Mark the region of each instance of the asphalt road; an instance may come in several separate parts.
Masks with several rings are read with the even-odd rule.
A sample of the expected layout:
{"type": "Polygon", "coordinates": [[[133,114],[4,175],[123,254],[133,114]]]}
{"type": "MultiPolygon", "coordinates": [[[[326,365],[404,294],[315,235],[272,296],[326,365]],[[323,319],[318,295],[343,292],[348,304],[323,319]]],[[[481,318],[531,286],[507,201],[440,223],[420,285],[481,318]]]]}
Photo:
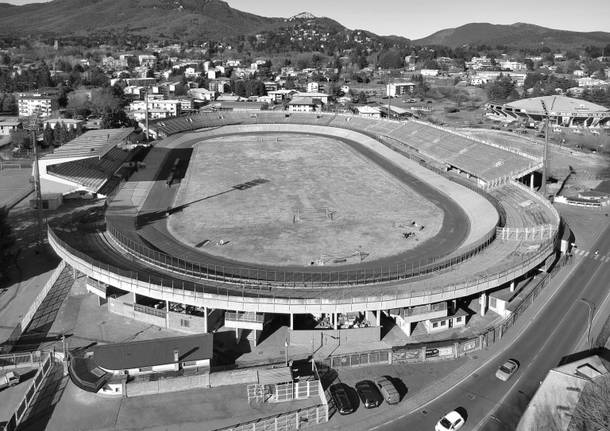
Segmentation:
{"type": "MultiPolygon", "coordinates": [[[[497,358],[484,366],[471,376],[438,399],[417,412],[398,420],[375,427],[375,430],[433,430],[435,424],[442,415],[458,407],[465,409],[468,416],[463,430],[503,431],[514,430],[529,401],[550,369],[558,365],[564,356],[570,354],[587,328],[589,308],[578,298],[584,298],[599,308],[608,293],[610,274],[610,265],[597,260],[591,252],[572,273],[561,288],[512,346],[497,358]],[[522,366],[509,382],[502,382],[494,376],[499,365],[509,358],[515,358],[522,366]]],[[[600,256],[610,255],[610,227],[607,227],[593,248],[598,249],[600,256]]]]}

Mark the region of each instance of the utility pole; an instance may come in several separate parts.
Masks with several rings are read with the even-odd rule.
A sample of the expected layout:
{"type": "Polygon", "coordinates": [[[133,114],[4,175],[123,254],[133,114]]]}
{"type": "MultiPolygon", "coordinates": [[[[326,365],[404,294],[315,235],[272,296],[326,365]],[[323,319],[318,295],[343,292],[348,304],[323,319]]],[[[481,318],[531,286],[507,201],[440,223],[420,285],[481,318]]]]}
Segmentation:
{"type": "Polygon", "coordinates": [[[30,117],[26,127],[31,133],[31,141],[34,153],[34,181],[36,200],[37,233],[36,241],[38,246],[41,247],[44,241],[44,231],[42,209],[42,198],[40,181],[39,160],[37,145],[36,133],[39,129],[40,125],[39,112],[35,111],[30,117]]]}
{"type": "Polygon", "coordinates": [[[390,86],[390,81],[391,73],[392,72],[388,71],[387,88],[388,105],[387,110],[387,118],[390,119],[391,115],[391,105],[390,86]]]}
{"type": "Polygon", "coordinates": [[[547,189],[548,151],[548,139],[549,117],[549,113],[546,106],[545,102],[542,100],[540,100],[545,116],[545,141],[543,153],[543,162],[542,181],[540,190],[542,194],[545,199],[547,198],[547,189]]]}
{"type": "Polygon", "coordinates": [[[145,133],[146,141],[148,144],[149,140],[149,121],[148,100],[148,86],[144,91],[145,111],[145,133]]]}

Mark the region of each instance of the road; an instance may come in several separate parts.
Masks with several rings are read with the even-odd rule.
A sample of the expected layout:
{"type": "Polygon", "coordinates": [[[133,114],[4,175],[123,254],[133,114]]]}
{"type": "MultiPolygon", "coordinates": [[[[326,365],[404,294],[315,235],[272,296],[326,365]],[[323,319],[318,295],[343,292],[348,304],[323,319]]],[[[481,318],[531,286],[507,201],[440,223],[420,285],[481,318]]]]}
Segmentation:
{"type": "Polygon", "coordinates": [[[417,430],[433,430],[435,424],[442,415],[458,407],[465,409],[468,415],[464,430],[505,431],[514,430],[529,401],[550,369],[556,367],[564,356],[570,354],[587,328],[589,313],[588,305],[578,299],[583,298],[599,307],[607,295],[610,277],[610,264],[601,262],[600,256],[610,256],[610,227],[608,225],[592,250],[599,249],[599,256],[590,255],[583,260],[558,292],[540,312],[533,324],[526,329],[516,342],[496,359],[485,365],[464,381],[419,411],[374,428],[385,431],[410,429],[417,430]],[[519,371],[507,382],[502,382],[495,378],[497,367],[511,357],[521,363],[519,371]]]}

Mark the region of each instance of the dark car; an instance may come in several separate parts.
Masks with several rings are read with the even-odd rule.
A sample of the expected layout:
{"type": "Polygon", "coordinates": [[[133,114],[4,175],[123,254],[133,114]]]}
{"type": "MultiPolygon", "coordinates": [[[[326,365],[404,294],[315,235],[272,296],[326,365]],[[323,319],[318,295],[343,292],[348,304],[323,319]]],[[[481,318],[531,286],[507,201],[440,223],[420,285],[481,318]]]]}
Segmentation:
{"type": "Polygon", "coordinates": [[[385,377],[381,377],[376,380],[376,382],[382,395],[388,404],[397,404],[400,400],[400,395],[393,383],[389,379],[385,377]]]}
{"type": "Polygon", "coordinates": [[[342,383],[338,383],[330,386],[330,392],[338,412],[343,415],[349,414],[354,411],[354,407],[349,395],[349,387],[342,383]]]}
{"type": "Polygon", "coordinates": [[[369,380],[365,380],[359,382],[355,385],[357,392],[365,407],[366,408],[373,408],[379,406],[382,402],[383,399],[381,394],[374,383],[369,380]]]}

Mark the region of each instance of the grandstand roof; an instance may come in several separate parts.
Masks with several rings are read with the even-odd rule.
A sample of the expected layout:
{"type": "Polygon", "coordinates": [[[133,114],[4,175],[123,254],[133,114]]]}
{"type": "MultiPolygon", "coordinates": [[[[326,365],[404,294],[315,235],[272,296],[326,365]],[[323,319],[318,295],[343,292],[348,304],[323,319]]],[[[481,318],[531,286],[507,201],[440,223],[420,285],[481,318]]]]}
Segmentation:
{"type": "Polygon", "coordinates": [[[58,148],[51,154],[45,155],[42,159],[48,160],[51,159],[74,158],[102,157],[113,148],[124,141],[127,137],[133,133],[134,129],[132,126],[128,128],[112,129],[102,129],[89,131],[58,148]]]}
{"type": "Polygon", "coordinates": [[[562,96],[544,96],[533,98],[523,99],[513,102],[505,104],[504,106],[522,110],[529,113],[544,114],[541,102],[543,100],[550,114],[566,113],[583,114],[604,112],[608,112],[609,108],[579,99],[562,96]]]}

